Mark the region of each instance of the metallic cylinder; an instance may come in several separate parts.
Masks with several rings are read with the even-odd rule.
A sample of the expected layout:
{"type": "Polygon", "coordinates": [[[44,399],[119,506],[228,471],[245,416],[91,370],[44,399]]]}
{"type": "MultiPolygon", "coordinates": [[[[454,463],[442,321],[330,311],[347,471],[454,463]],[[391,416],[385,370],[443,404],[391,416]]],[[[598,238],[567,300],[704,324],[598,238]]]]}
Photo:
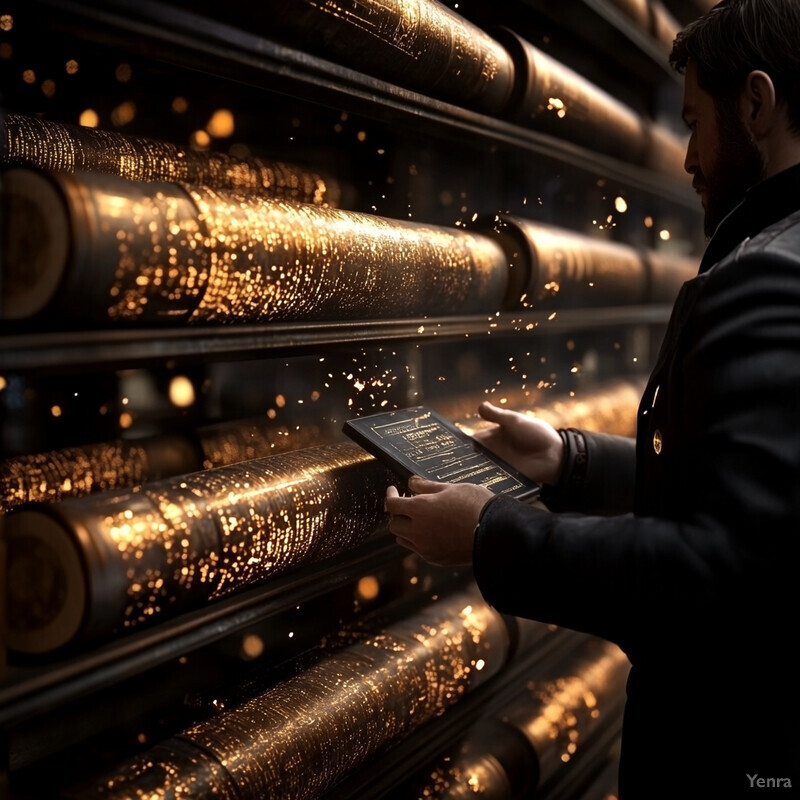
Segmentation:
{"type": "Polygon", "coordinates": [[[651,36],[667,54],[670,50],[674,39],[681,27],[669,11],[657,0],[610,0],[610,2],[627,16],[644,32],[651,36]]]}
{"type": "Polygon", "coordinates": [[[253,586],[289,569],[333,556],[363,541],[384,520],[383,495],[391,479],[386,471],[362,449],[349,443],[317,447],[146,484],[133,491],[108,493],[11,511],[5,519],[12,606],[27,610],[9,619],[8,644],[11,650],[32,653],[50,652],[75,640],[103,637],[253,586]]]}
{"type": "Polygon", "coordinates": [[[537,754],[540,772],[540,784],[546,782],[580,754],[580,750],[590,742],[597,731],[607,726],[611,721],[621,725],[621,713],[630,664],[624,653],[614,644],[593,638],[587,640],[558,664],[558,676],[548,679],[533,679],[526,685],[526,692],[513,703],[502,716],[503,721],[519,729],[527,738],[537,754]]]}
{"type": "Polygon", "coordinates": [[[646,301],[647,277],[643,260],[638,251],[628,245],[593,238],[564,229],[508,215],[501,215],[495,226],[495,233],[506,249],[511,271],[517,282],[514,287],[519,292],[514,299],[517,305],[535,308],[576,308],[638,304],[646,301]]]}
{"type": "Polygon", "coordinates": [[[199,455],[192,442],[183,436],[167,434],[138,440],[121,440],[70,447],[47,452],[12,457],[0,462],[0,513],[27,503],[57,502],[66,498],[130,487],[146,481],[177,474],[188,473],[201,467],[199,455]]]}
{"type": "Polygon", "coordinates": [[[215,423],[199,427],[196,433],[203,458],[203,467],[211,468],[264,457],[288,451],[296,450],[330,442],[341,437],[341,426],[315,418],[291,427],[273,422],[263,416],[215,423]]]}
{"type": "Polygon", "coordinates": [[[17,114],[9,114],[4,119],[4,139],[0,165],[38,168],[46,171],[71,173],[87,171],[116,175],[133,181],[185,183],[203,185],[253,196],[271,197],[334,207],[338,205],[342,193],[339,184],[331,178],[282,161],[268,161],[257,158],[235,158],[222,153],[205,153],[161,141],[98,129],[53,122],[17,114]]]}
{"type": "Polygon", "coordinates": [[[658,0],[650,0],[650,8],[652,16],[652,35],[662,47],[666,53],[670,52],[675,38],[682,27],[680,24],[665,6],[658,0]]]}
{"type": "Polygon", "coordinates": [[[392,800],[456,800],[478,795],[495,800],[513,800],[536,795],[536,791],[554,777],[571,770],[573,759],[583,758],[583,748],[591,745],[598,735],[611,724],[619,725],[629,662],[620,649],[610,643],[588,638],[577,647],[565,653],[555,669],[548,670],[553,677],[529,680],[523,691],[496,717],[485,718],[471,728],[453,751],[446,751],[439,764],[392,793],[392,800]]]}
{"type": "Polygon", "coordinates": [[[500,34],[500,40],[513,56],[516,66],[516,85],[509,106],[509,114],[517,122],[604,153],[636,163],[642,163],[646,147],[646,134],[645,125],[640,115],[571,69],[547,55],[512,31],[504,28],[500,34]]]}
{"type": "Polygon", "coordinates": [[[670,176],[684,182],[688,185],[689,180],[684,168],[687,150],[687,138],[679,135],[659,124],[651,123],[648,128],[645,163],[646,167],[661,174],[670,176]]]}
{"type": "Polygon", "coordinates": [[[309,800],[319,797],[349,772],[430,721],[501,670],[508,658],[509,637],[501,616],[485,604],[475,586],[431,604],[408,618],[381,629],[366,631],[345,647],[337,648],[306,670],[230,710],[191,727],[154,750],[66,795],[71,798],[93,797],[108,800],[145,796],[142,787],[155,796],[211,796],[213,787],[204,783],[204,777],[224,770],[236,792],[220,795],[241,800],[309,800]],[[193,755],[198,763],[175,768],[176,759],[170,758],[170,769],[163,764],[163,753],[172,750],[174,743],[193,755]]]}
{"type": "Polygon", "coordinates": [[[250,11],[256,18],[248,24],[260,25],[270,36],[278,35],[305,49],[358,70],[407,88],[491,114],[502,112],[510,95],[514,78],[514,66],[510,56],[501,45],[483,31],[437,0],[297,0],[291,3],[274,0],[264,5],[264,12],[250,11]]]}
{"type": "Polygon", "coordinates": [[[653,250],[648,250],[644,253],[648,269],[649,277],[649,298],[651,303],[674,303],[682,284],[695,277],[698,273],[699,263],[698,259],[671,253],[653,250]]]}
{"type": "Polygon", "coordinates": [[[389,794],[390,800],[473,800],[477,796],[484,800],[519,800],[530,796],[538,781],[538,767],[535,753],[523,735],[514,727],[493,718],[486,718],[471,727],[455,749],[446,750],[444,756],[389,794]]]}
{"type": "Polygon", "coordinates": [[[642,30],[649,33],[651,25],[651,16],[649,0],[610,0],[611,4],[616,7],[621,11],[629,18],[642,30]]]}
{"type": "Polygon", "coordinates": [[[100,322],[158,322],[219,323],[355,319],[496,312],[505,297],[507,278],[506,254],[491,238],[470,232],[285,201],[221,193],[205,187],[134,183],[117,177],[85,174],[79,177],[13,169],[4,174],[12,225],[5,246],[10,278],[3,287],[5,316],[20,318],[51,308],[70,318],[100,322]]]}

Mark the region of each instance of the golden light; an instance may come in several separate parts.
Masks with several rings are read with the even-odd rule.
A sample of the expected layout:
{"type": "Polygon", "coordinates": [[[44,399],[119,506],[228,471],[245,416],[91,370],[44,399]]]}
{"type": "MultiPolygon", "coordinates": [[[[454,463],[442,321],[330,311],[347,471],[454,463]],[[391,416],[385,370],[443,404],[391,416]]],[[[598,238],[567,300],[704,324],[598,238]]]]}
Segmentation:
{"type": "Polygon", "coordinates": [[[23,81],[28,84],[32,84],[36,82],[36,77],[35,73],[32,69],[28,69],[23,72],[22,77],[23,81]]]}
{"type": "Polygon", "coordinates": [[[79,124],[84,127],[95,128],[99,125],[99,117],[96,111],[92,109],[86,109],[79,115],[79,124]]]}
{"type": "Polygon", "coordinates": [[[173,99],[171,106],[172,110],[176,113],[183,113],[187,111],[188,107],[188,102],[185,97],[178,96],[173,99]]]}
{"type": "Polygon", "coordinates": [[[206,126],[206,130],[209,135],[216,138],[223,138],[231,136],[234,131],[234,117],[231,111],[224,109],[218,109],[212,116],[206,126]]]}
{"type": "Polygon", "coordinates": [[[248,634],[243,638],[241,646],[241,652],[243,659],[250,660],[260,657],[264,651],[264,642],[262,638],[255,634],[248,634]]]}
{"type": "Polygon", "coordinates": [[[69,59],[66,63],[65,67],[67,74],[72,75],[76,74],[79,70],[79,66],[78,62],[74,59],[69,59]]]}
{"type": "Polygon", "coordinates": [[[365,600],[373,600],[378,596],[380,589],[380,584],[376,577],[371,575],[363,577],[358,581],[357,588],[357,594],[360,599],[365,600]]]}
{"type": "Polygon", "coordinates": [[[659,238],[663,241],[667,241],[669,240],[671,236],[670,231],[666,229],[662,229],[659,233],[659,238]]]}
{"type": "Polygon", "coordinates": [[[211,138],[205,130],[197,130],[191,135],[192,144],[197,148],[207,148],[210,144],[211,138]]]}
{"type": "Polygon", "coordinates": [[[168,393],[170,401],[175,407],[185,408],[190,406],[196,401],[196,396],[194,386],[190,379],[183,375],[176,375],[171,380],[169,386],[168,393]]]}
{"type": "Polygon", "coordinates": [[[50,410],[52,416],[57,418],[61,416],[62,415],[62,411],[61,407],[57,405],[53,405],[50,410]]]}
{"type": "Polygon", "coordinates": [[[12,15],[8,14],[3,14],[0,18],[0,30],[7,32],[12,30],[13,26],[13,19],[12,15]]]}
{"type": "Polygon", "coordinates": [[[616,197],[614,202],[615,208],[619,213],[624,213],[628,210],[628,206],[626,201],[622,196],[616,197]]]}
{"type": "Polygon", "coordinates": [[[119,420],[119,424],[121,428],[125,429],[130,428],[133,423],[133,417],[129,412],[125,412],[120,415],[119,420]]]}
{"type": "Polygon", "coordinates": [[[116,126],[122,126],[130,122],[135,118],[136,108],[134,103],[130,101],[125,101],[116,107],[111,113],[111,121],[116,126]]]}

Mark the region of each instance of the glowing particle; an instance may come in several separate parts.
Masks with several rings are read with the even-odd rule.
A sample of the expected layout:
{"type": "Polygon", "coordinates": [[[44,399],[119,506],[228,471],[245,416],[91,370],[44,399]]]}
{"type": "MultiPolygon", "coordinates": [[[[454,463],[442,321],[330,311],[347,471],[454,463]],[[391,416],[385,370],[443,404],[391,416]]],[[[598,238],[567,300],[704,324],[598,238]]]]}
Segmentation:
{"type": "Polygon", "coordinates": [[[615,198],[614,204],[616,211],[620,213],[626,213],[628,206],[626,201],[621,195],[615,198]]]}
{"type": "Polygon", "coordinates": [[[248,634],[243,639],[241,645],[241,654],[244,659],[249,660],[260,657],[263,653],[265,648],[263,639],[259,636],[255,634],[248,634]]]}
{"type": "Polygon", "coordinates": [[[231,111],[227,109],[218,109],[212,116],[206,126],[206,130],[210,136],[218,138],[223,138],[231,136],[234,131],[234,117],[231,111]]]}
{"type": "Polygon", "coordinates": [[[211,138],[205,130],[195,130],[191,136],[191,140],[194,147],[202,149],[208,147],[211,141],[211,138]]]}
{"type": "Polygon", "coordinates": [[[86,109],[79,115],[79,124],[84,127],[95,128],[99,126],[99,118],[97,112],[92,109],[86,109]]]}
{"type": "Polygon", "coordinates": [[[112,110],[111,115],[111,121],[115,126],[120,127],[129,123],[134,119],[136,112],[136,105],[131,101],[125,101],[112,110]]]}
{"type": "Polygon", "coordinates": [[[359,598],[363,600],[373,600],[378,596],[380,589],[379,580],[374,576],[370,575],[361,578],[358,582],[356,591],[359,598]]]}
{"type": "Polygon", "coordinates": [[[183,375],[175,375],[170,382],[168,392],[170,402],[177,407],[184,408],[191,406],[196,399],[194,386],[190,379],[183,375]]]}

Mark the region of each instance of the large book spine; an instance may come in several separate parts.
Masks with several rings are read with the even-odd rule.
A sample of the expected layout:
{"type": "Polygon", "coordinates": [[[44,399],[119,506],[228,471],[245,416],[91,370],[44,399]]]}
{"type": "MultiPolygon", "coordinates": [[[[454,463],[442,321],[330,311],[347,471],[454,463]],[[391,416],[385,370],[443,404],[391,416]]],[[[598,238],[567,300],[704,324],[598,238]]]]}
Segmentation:
{"type": "Polygon", "coordinates": [[[69,319],[110,323],[230,323],[412,317],[490,313],[501,307],[506,290],[507,269],[504,251],[493,239],[480,233],[274,199],[247,197],[202,186],[132,182],[115,176],[47,174],[12,168],[4,176],[14,218],[5,247],[11,274],[20,277],[4,286],[3,308],[7,317],[25,317],[49,309],[69,319]]]}
{"type": "Polygon", "coordinates": [[[4,518],[10,574],[39,577],[32,581],[15,580],[10,587],[11,603],[30,612],[12,616],[8,633],[9,648],[22,652],[47,653],[76,641],[110,636],[253,586],[287,570],[333,556],[360,543],[384,521],[383,496],[390,481],[387,471],[355,444],[341,442],[144,484],[136,489],[68,499],[60,503],[35,505],[12,511],[4,518]]]}

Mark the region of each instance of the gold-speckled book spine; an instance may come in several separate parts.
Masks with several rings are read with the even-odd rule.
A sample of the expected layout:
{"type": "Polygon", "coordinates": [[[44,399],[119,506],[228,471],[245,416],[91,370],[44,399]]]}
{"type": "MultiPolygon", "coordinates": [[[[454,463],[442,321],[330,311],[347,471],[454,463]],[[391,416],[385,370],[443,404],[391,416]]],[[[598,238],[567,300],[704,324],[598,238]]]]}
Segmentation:
{"type": "Polygon", "coordinates": [[[478,233],[281,200],[249,197],[198,186],[133,182],[109,175],[35,175],[25,169],[6,172],[7,190],[19,200],[6,260],[12,278],[5,288],[4,305],[9,316],[21,307],[41,310],[52,306],[68,318],[110,323],[237,323],[369,319],[492,313],[502,306],[508,281],[505,252],[492,238],[478,233]],[[35,217],[39,236],[37,253],[21,245],[31,240],[29,226],[35,217]],[[66,245],[58,246],[64,236],[71,237],[66,245]],[[43,290],[35,296],[37,279],[43,290]]]}
{"type": "Polygon", "coordinates": [[[384,521],[383,495],[392,478],[375,460],[354,444],[343,443],[321,446],[144,484],[135,490],[104,493],[11,511],[5,518],[9,571],[40,576],[33,584],[15,587],[28,601],[19,605],[31,611],[10,620],[9,647],[26,652],[47,652],[78,638],[104,637],[261,583],[296,566],[325,559],[359,544],[384,521]]]}

